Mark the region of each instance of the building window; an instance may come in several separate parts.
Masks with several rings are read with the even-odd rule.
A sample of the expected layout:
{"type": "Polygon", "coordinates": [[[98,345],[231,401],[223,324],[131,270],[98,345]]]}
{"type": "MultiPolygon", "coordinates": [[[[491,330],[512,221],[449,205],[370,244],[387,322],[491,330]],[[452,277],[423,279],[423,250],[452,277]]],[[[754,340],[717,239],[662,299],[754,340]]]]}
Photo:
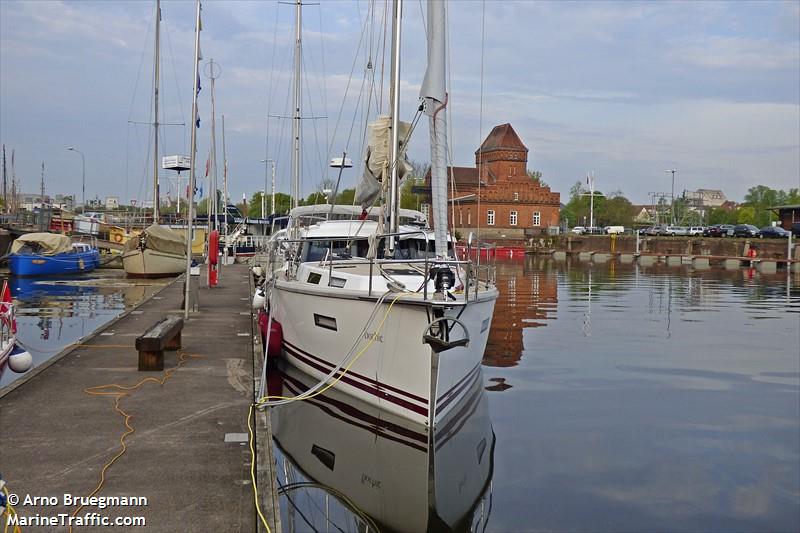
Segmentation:
{"type": "Polygon", "coordinates": [[[420,211],[424,214],[426,218],[429,222],[430,224],[429,209],[429,204],[423,202],[420,206],[420,211]]]}
{"type": "Polygon", "coordinates": [[[513,194],[514,198],[514,202],[519,201],[519,194],[518,192],[514,192],[513,194]]]}
{"type": "Polygon", "coordinates": [[[541,216],[540,212],[533,212],[533,218],[532,222],[534,227],[536,227],[540,226],[541,222],[541,216]]]}
{"type": "Polygon", "coordinates": [[[516,226],[517,224],[517,211],[511,211],[510,214],[510,218],[509,222],[511,226],[516,226]]]}
{"type": "Polygon", "coordinates": [[[467,214],[468,214],[468,218],[467,223],[468,226],[471,226],[471,210],[469,210],[467,214]]]}
{"type": "Polygon", "coordinates": [[[495,223],[495,211],[493,210],[487,210],[487,225],[493,226],[495,223]]]}
{"type": "Polygon", "coordinates": [[[463,225],[463,213],[459,208],[459,225],[463,225]]]}

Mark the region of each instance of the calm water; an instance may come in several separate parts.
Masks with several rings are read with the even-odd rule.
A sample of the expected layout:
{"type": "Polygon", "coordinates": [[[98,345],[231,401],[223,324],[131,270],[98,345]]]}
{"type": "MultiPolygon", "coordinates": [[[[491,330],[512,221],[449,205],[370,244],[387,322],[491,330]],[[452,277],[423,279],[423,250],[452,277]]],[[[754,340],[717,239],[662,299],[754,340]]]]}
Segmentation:
{"type": "MultiPolygon", "coordinates": [[[[97,270],[90,275],[62,279],[56,278],[40,279],[11,277],[9,281],[16,306],[17,338],[32,354],[36,366],[57,354],[67,345],[89,334],[141,301],[163,285],[161,281],[133,281],[125,279],[122,269],[97,270]]],[[[6,369],[0,376],[0,388],[23,375],[6,369]]]]}
{"type": "MultiPolygon", "coordinates": [[[[309,418],[307,435],[348,435],[343,443],[355,450],[355,474],[339,468],[333,480],[343,495],[330,495],[315,489],[288,491],[281,501],[284,522],[299,532],[319,528],[320,517],[337,516],[337,528],[356,531],[377,516],[406,530],[419,523],[487,531],[796,531],[800,530],[800,278],[746,271],[693,271],[687,267],[599,265],[528,258],[498,264],[500,293],[484,362],[483,387],[460,426],[439,441],[435,453],[396,452],[394,443],[416,438],[403,428],[375,420],[343,424],[353,407],[335,400],[292,416],[309,418]],[[348,502],[348,495],[371,506],[365,517],[348,502]],[[437,502],[432,510],[414,495],[435,493],[437,502]],[[431,459],[435,482],[428,486],[429,472],[421,467],[431,459]],[[380,481],[371,477],[370,468],[383,472],[380,481]]],[[[326,446],[282,434],[278,478],[293,489],[327,474],[304,471],[308,465],[327,464],[326,446]],[[285,458],[310,454],[316,458],[294,466],[285,458]]]]}

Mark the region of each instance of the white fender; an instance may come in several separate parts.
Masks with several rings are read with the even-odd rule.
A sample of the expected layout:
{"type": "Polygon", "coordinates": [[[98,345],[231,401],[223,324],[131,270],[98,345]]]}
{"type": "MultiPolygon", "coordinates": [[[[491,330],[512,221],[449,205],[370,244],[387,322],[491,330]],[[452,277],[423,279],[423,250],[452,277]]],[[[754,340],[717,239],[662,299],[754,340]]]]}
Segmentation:
{"type": "Polygon", "coordinates": [[[8,367],[13,371],[17,373],[24,373],[31,369],[33,365],[32,355],[28,352],[16,345],[15,345],[10,354],[8,360],[8,367]]]}

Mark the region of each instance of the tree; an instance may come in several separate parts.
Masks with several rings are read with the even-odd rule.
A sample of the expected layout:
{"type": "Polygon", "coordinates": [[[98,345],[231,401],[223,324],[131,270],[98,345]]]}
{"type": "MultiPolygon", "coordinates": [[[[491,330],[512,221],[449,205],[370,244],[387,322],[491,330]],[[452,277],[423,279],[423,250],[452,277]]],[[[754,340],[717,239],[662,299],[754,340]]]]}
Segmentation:
{"type": "Polygon", "coordinates": [[[355,188],[346,188],[338,193],[336,199],[336,203],[342,205],[353,205],[355,200],[355,188]]]}

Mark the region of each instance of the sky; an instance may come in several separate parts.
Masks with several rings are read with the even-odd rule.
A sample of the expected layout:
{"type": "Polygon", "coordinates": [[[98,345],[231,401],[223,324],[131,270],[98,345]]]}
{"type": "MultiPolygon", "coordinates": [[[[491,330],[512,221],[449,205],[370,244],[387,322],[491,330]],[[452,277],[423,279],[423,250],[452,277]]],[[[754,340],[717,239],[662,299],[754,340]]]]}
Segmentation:
{"type": "MultiPolygon", "coordinates": [[[[800,186],[800,1],[650,2],[450,0],[449,7],[449,105],[451,160],[457,166],[474,166],[474,152],[493,126],[510,122],[528,148],[528,169],[542,171],[544,180],[567,201],[569,188],[593,171],[597,190],[622,192],[635,203],[649,203],[649,192],[671,192],[671,175],[664,170],[675,169],[675,193],[700,188],[722,189],[729,199],[741,201],[748,188],[760,183],[780,190],[800,186]]],[[[47,194],[81,194],[81,157],[70,146],[84,152],[86,198],[114,196],[143,203],[151,192],[152,81],[155,1],[31,1],[1,0],[0,5],[0,141],[15,154],[15,171],[25,193],[39,191],[42,161],[47,194]]],[[[289,192],[290,144],[291,86],[294,6],[270,1],[203,1],[202,71],[212,57],[221,69],[215,84],[217,172],[222,181],[223,116],[230,196],[234,201],[270,186],[272,167],[261,160],[274,159],[277,191],[289,192]]],[[[303,192],[307,194],[338,174],[326,162],[346,151],[357,167],[342,171],[341,188],[355,186],[363,153],[364,124],[376,114],[379,95],[385,112],[387,59],[383,51],[383,1],[372,7],[366,2],[327,0],[303,7],[303,192]]],[[[194,43],[194,1],[162,1],[160,118],[162,155],[189,153],[194,43]]],[[[402,37],[401,119],[413,120],[425,66],[424,6],[417,0],[405,0],[402,37]]],[[[199,100],[198,173],[203,176],[211,144],[211,83],[204,74],[199,100]]],[[[408,157],[423,162],[428,159],[427,120],[422,120],[412,136],[408,157]]],[[[185,188],[171,171],[161,171],[162,193],[176,195],[185,188]]]]}

